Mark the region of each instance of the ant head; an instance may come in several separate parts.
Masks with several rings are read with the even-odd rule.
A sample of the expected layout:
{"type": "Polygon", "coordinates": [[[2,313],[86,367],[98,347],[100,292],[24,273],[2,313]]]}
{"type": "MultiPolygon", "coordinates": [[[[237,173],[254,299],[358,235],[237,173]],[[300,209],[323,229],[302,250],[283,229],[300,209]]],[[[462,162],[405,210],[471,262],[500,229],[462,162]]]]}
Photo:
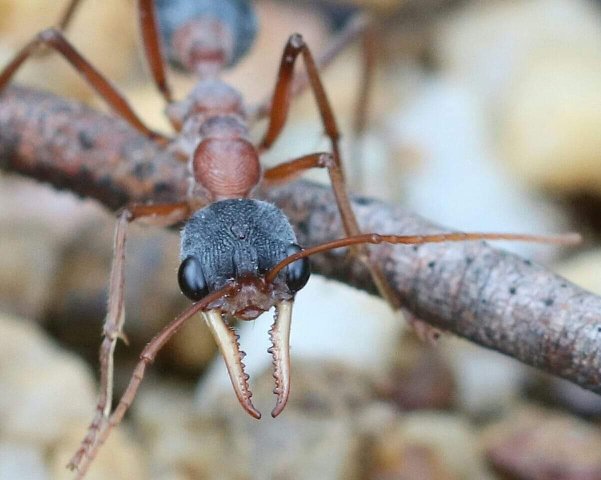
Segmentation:
{"type": "Polygon", "coordinates": [[[293,231],[285,215],[275,206],[263,201],[244,199],[217,201],[195,213],[187,222],[182,232],[181,249],[181,264],[178,275],[180,287],[185,295],[196,301],[234,281],[240,286],[234,295],[223,297],[218,308],[224,313],[242,319],[255,319],[260,313],[291,299],[307,282],[310,272],[308,260],[304,258],[291,263],[269,282],[264,279],[265,273],[285,258],[300,251],[293,231]]]}
{"type": "Polygon", "coordinates": [[[277,416],[286,404],[290,388],[289,372],[290,368],[289,340],[294,294],[306,284],[310,274],[308,258],[301,258],[281,266],[282,261],[302,250],[296,243],[295,235],[285,215],[275,206],[266,202],[246,199],[229,199],[215,202],[195,213],[187,222],[182,232],[181,247],[182,262],[177,276],[183,293],[197,303],[188,310],[192,312],[198,306],[222,353],[236,394],[243,408],[256,419],[262,416],[252,403],[250,390],[237,335],[227,321],[228,316],[250,321],[274,305],[276,310],[273,324],[269,332],[272,345],[268,351],[272,353],[277,400],[272,416],[277,416]],[[281,268],[275,273],[272,269],[279,263],[281,268]]]}

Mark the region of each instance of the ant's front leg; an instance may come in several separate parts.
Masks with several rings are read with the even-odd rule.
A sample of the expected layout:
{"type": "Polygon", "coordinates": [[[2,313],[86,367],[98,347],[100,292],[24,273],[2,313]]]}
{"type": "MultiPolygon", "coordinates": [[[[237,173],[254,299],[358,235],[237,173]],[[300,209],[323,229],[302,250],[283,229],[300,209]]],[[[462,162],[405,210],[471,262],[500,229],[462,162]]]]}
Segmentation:
{"type": "MultiPolygon", "coordinates": [[[[324,165],[328,171],[334,195],[340,214],[345,234],[350,237],[360,235],[361,231],[352,208],[345,184],[343,170],[340,156],[339,141],[340,135],[333,111],[320,78],[318,70],[312,54],[302,37],[298,34],[294,34],[289,39],[284,49],[272,102],[272,107],[270,115],[268,129],[259,145],[259,149],[263,150],[269,148],[278,137],[286,121],[289,108],[293,84],[293,73],[296,60],[301,54],[306,68],[309,84],[314,94],[326,134],[330,140],[332,151],[331,160],[324,165]]],[[[400,302],[380,268],[371,260],[366,246],[361,244],[351,247],[353,252],[369,269],[372,277],[381,295],[395,310],[400,308],[400,302]]]]}
{"type": "Polygon", "coordinates": [[[191,213],[186,202],[151,205],[133,205],[121,211],[118,215],[114,239],[114,250],[110,277],[107,312],[103,328],[103,340],[99,351],[100,367],[100,390],[95,415],[79,448],[68,464],[69,469],[77,469],[82,476],[81,462],[96,448],[98,434],[108,422],[112,409],[114,360],[114,352],[118,340],[122,339],[127,342],[123,329],[125,319],[124,304],[124,281],[125,249],[128,224],[134,220],[141,219],[164,226],[178,223],[186,219],[191,213]]]}

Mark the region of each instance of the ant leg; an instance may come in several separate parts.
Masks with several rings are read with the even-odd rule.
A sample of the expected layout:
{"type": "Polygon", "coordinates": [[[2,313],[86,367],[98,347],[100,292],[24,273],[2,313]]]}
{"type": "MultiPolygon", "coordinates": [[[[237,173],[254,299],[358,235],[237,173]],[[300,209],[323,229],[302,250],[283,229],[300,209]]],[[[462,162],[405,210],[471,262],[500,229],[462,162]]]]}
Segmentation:
{"type": "Polygon", "coordinates": [[[96,408],[96,413],[78,450],[68,464],[68,468],[73,469],[78,467],[83,457],[94,443],[99,428],[104,418],[108,417],[112,408],[111,400],[113,393],[113,355],[118,338],[126,340],[122,330],[125,319],[124,312],[124,272],[126,235],[127,225],[131,218],[131,213],[126,209],[118,217],[114,240],[114,251],[109,284],[109,296],[107,313],[103,329],[103,339],[100,349],[100,391],[96,408]]]}
{"type": "Polygon", "coordinates": [[[198,302],[189,307],[171,322],[157,335],[148,343],[140,355],[140,359],[134,370],[129,383],[111,417],[104,417],[98,428],[98,436],[96,441],[78,465],[76,479],[82,479],[99,449],[108,437],[112,429],[119,424],[134,399],[143,378],[147,366],[153,362],[157,354],[165,344],[183,325],[189,319],[199,312],[206,310],[211,303],[220,298],[231,293],[236,285],[230,285],[212,293],[198,302]]]}
{"type": "Polygon", "coordinates": [[[98,432],[102,424],[107,421],[112,409],[114,361],[113,357],[117,341],[121,339],[128,343],[122,329],[125,321],[124,302],[124,280],[125,248],[128,224],[137,219],[146,217],[159,218],[167,217],[170,223],[175,224],[189,216],[187,204],[181,203],[150,205],[134,205],[123,210],[118,216],[114,240],[114,251],[109,284],[108,308],[103,329],[103,341],[100,348],[99,358],[100,364],[100,391],[96,408],[96,413],[79,448],[68,464],[69,468],[73,469],[78,468],[84,457],[95,444],[98,432]]]}
{"type": "Polygon", "coordinates": [[[362,63],[361,76],[355,109],[352,130],[356,139],[365,129],[367,122],[368,110],[370,98],[369,97],[374,77],[377,55],[377,37],[374,25],[370,23],[366,26],[361,39],[361,47],[362,63]]]}
{"type": "Polygon", "coordinates": [[[61,30],[66,30],[69,26],[77,9],[81,3],[81,0],[71,0],[61,15],[59,22],[57,24],[57,28],[61,30]]]}
{"type": "Polygon", "coordinates": [[[138,0],[138,11],[140,27],[142,35],[145,56],[149,65],[153,79],[159,91],[165,100],[167,104],[172,103],[173,99],[171,89],[168,83],[166,76],[164,55],[162,50],[159,30],[156,18],[156,10],[153,0],[138,0]]]}
{"type": "Polygon", "coordinates": [[[327,168],[332,165],[333,160],[332,155],[328,153],[313,153],[280,164],[274,167],[267,169],[263,174],[263,182],[268,186],[291,181],[295,179],[306,170],[313,168],[327,168]]]}
{"type": "MultiPolygon", "coordinates": [[[[338,56],[341,52],[360,37],[367,34],[373,23],[371,19],[368,15],[361,13],[353,17],[338,34],[334,36],[316,60],[317,68],[321,71],[329,66],[338,56]]],[[[251,109],[249,116],[252,123],[269,116],[272,109],[272,96],[269,96],[251,109]]],[[[304,92],[309,85],[309,78],[305,72],[302,72],[294,78],[290,96],[295,97],[304,92]]],[[[362,76],[359,97],[359,103],[362,102],[361,98],[367,94],[363,93],[369,86],[371,79],[365,80],[366,73],[364,69],[362,76]]],[[[368,70],[367,74],[371,75],[374,70],[368,70]]],[[[357,112],[361,109],[358,105],[357,112]]]]}
{"type": "Polygon", "coordinates": [[[370,95],[374,78],[376,66],[378,48],[377,43],[378,37],[373,24],[370,23],[366,28],[361,39],[361,46],[362,64],[361,74],[355,107],[353,115],[351,145],[351,162],[355,170],[352,176],[352,185],[361,191],[364,186],[365,177],[364,172],[365,165],[362,159],[362,137],[365,131],[368,120],[370,100],[370,95]]]}
{"type": "MultiPolygon", "coordinates": [[[[326,133],[331,142],[333,163],[327,167],[335,198],[341,217],[346,236],[356,236],[361,233],[346,190],[340,157],[339,142],[340,135],[333,112],[322,83],[313,56],[299,33],[291,36],[285,47],[281,62],[280,68],[273,98],[272,107],[268,129],[259,146],[260,150],[269,148],[279,135],[285,123],[289,107],[294,64],[300,54],[303,58],[311,88],[314,94],[326,133]]],[[[379,267],[370,261],[368,251],[365,245],[357,244],[352,251],[369,269],[372,277],[381,295],[395,310],[400,308],[400,303],[379,267]]]]}
{"type": "Polygon", "coordinates": [[[443,331],[431,325],[417,317],[415,314],[407,309],[403,308],[402,311],[405,319],[419,340],[430,346],[435,346],[442,335],[443,331]]]}
{"type": "Polygon", "coordinates": [[[23,48],[17,53],[13,59],[0,73],[0,94],[24,62],[42,46],[51,47],[63,56],[85,79],[88,83],[108,104],[111,108],[134,128],[150,139],[161,144],[169,143],[170,139],[148,128],[135,113],[124,98],[113,85],[84,58],[69,42],[57,28],[49,28],[39,33],[23,48]]]}

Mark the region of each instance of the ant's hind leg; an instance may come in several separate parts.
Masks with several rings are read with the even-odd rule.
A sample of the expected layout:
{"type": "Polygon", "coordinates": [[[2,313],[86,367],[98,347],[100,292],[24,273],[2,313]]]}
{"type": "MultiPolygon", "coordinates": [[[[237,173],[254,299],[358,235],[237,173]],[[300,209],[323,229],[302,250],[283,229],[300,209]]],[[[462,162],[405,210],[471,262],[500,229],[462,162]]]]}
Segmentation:
{"type": "Polygon", "coordinates": [[[4,90],[24,62],[43,46],[49,47],[55,50],[74,67],[76,71],[82,75],[88,83],[107,103],[117,114],[142,134],[148,138],[160,144],[167,144],[170,139],[148,128],[133,110],[125,99],[113,85],[91,64],[83,57],[57,28],[49,28],[39,33],[17,53],[10,63],[0,72],[0,93],[4,90]]]}
{"type": "Polygon", "coordinates": [[[60,18],[57,24],[57,28],[64,31],[68,29],[70,24],[77,9],[80,5],[82,3],[81,0],[70,0],[66,7],[62,13],[60,18]]]}
{"type": "MultiPolygon", "coordinates": [[[[317,68],[321,71],[325,69],[347,48],[357,40],[361,42],[362,67],[360,81],[358,88],[357,103],[355,107],[354,132],[360,131],[365,123],[369,92],[373,78],[375,62],[374,29],[374,23],[371,17],[363,13],[358,13],[351,18],[339,33],[334,36],[316,59],[317,68]]],[[[270,96],[250,109],[251,122],[258,121],[269,116],[272,104],[272,97],[270,96]]],[[[309,85],[309,80],[306,72],[300,72],[295,76],[291,89],[291,97],[295,98],[305,91],[309,85]]]]}

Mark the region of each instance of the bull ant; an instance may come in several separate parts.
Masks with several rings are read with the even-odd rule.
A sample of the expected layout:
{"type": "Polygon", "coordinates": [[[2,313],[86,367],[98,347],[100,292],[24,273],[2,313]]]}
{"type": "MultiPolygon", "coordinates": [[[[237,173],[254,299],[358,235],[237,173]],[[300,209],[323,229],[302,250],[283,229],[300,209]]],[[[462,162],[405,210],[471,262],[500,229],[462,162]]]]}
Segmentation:
{"type": "MultiPolygon", "coordinates": [[[[380,269],[370,261],[366,243],[416,244],[483,239],[498,239],[564,243],[574,241],[574,236],[545,237],[526,235],[462,233],[406,236],[361,234],[344,185],[340,156],[338,126],[317,70],[366,29],[367,21],[362,17],[350,23],[317,63],[300,34],[292,35],[285,46],[272,100],[256,109],[252,122],[268,115],[268,128],[257,147],[249,139],[249,114],[238,92],[218,78],[221,71],[243,53],[253,36],[254,18],[249,4],[238,3],[179,0],[169,2],[138,0],[137,8],[145,53],[156,86],[167,103],[167,115],[177,134],[173,139],[148,129],[116,89],[66,39],[59,29],[46,29],[34,37],[0,73],[0,91],[5,88],[21,64],[43,45],[57,51],[81,74],[119,116],[146,137],[170,149],[188,163],[191,176],[189,195],[183,203],[131,205],[118,213],[107,312],[103,330],[104,338],[100,349],[101,383],[97,412],[80,447],[68,465],[77,471],[77,478],[82,478],[112,428],[119,424],[135,396],[147,368],[164,344],[197,312],[204,318],[221,350],[236,395],[244,410],[258,420],[262,415],[254,406],[237,334],[225,319],[252,320],[275,306],[275,320],[269,332],[274,369],[276,404],[270,415],[276,417],[283,411],[290,393],[289,335],[295,294],[306,285],[310,274],[309,255],[347,246],[366,263],[382,296],[394,306],[399,304],[380,269]],[[145,347],[127,388],[116,408],[112,409],[113,381],[113,355],[117,340],[123,336],[124,312],[124,272],[126,232],[128,223],[143,218],[165,226],[185,222],[181,235],[181,263],[177,277],[181,290],[193,304],[170,323],[145,347]],[[270,203],[251,198],[254,188],[289,181],[309,168],[324,168],[328,171],[346,237],[303,250],[285,214],[270,203]],[[332,152],[312,153],[263,171],[258,156],[275,142],[285,124],[292,96],[308,85],[313,92],[332,152]],[[184,100],[174,101],[167,81],[162,42],[168,47],[169,59],[198,77],[197,85],[184,100]],[[303,61],[307,75],[295,79],[292,71],[299,56],[303,61]]],[[[80,0],[71,0],[62,25],[66,24],[80,0]]]]}

